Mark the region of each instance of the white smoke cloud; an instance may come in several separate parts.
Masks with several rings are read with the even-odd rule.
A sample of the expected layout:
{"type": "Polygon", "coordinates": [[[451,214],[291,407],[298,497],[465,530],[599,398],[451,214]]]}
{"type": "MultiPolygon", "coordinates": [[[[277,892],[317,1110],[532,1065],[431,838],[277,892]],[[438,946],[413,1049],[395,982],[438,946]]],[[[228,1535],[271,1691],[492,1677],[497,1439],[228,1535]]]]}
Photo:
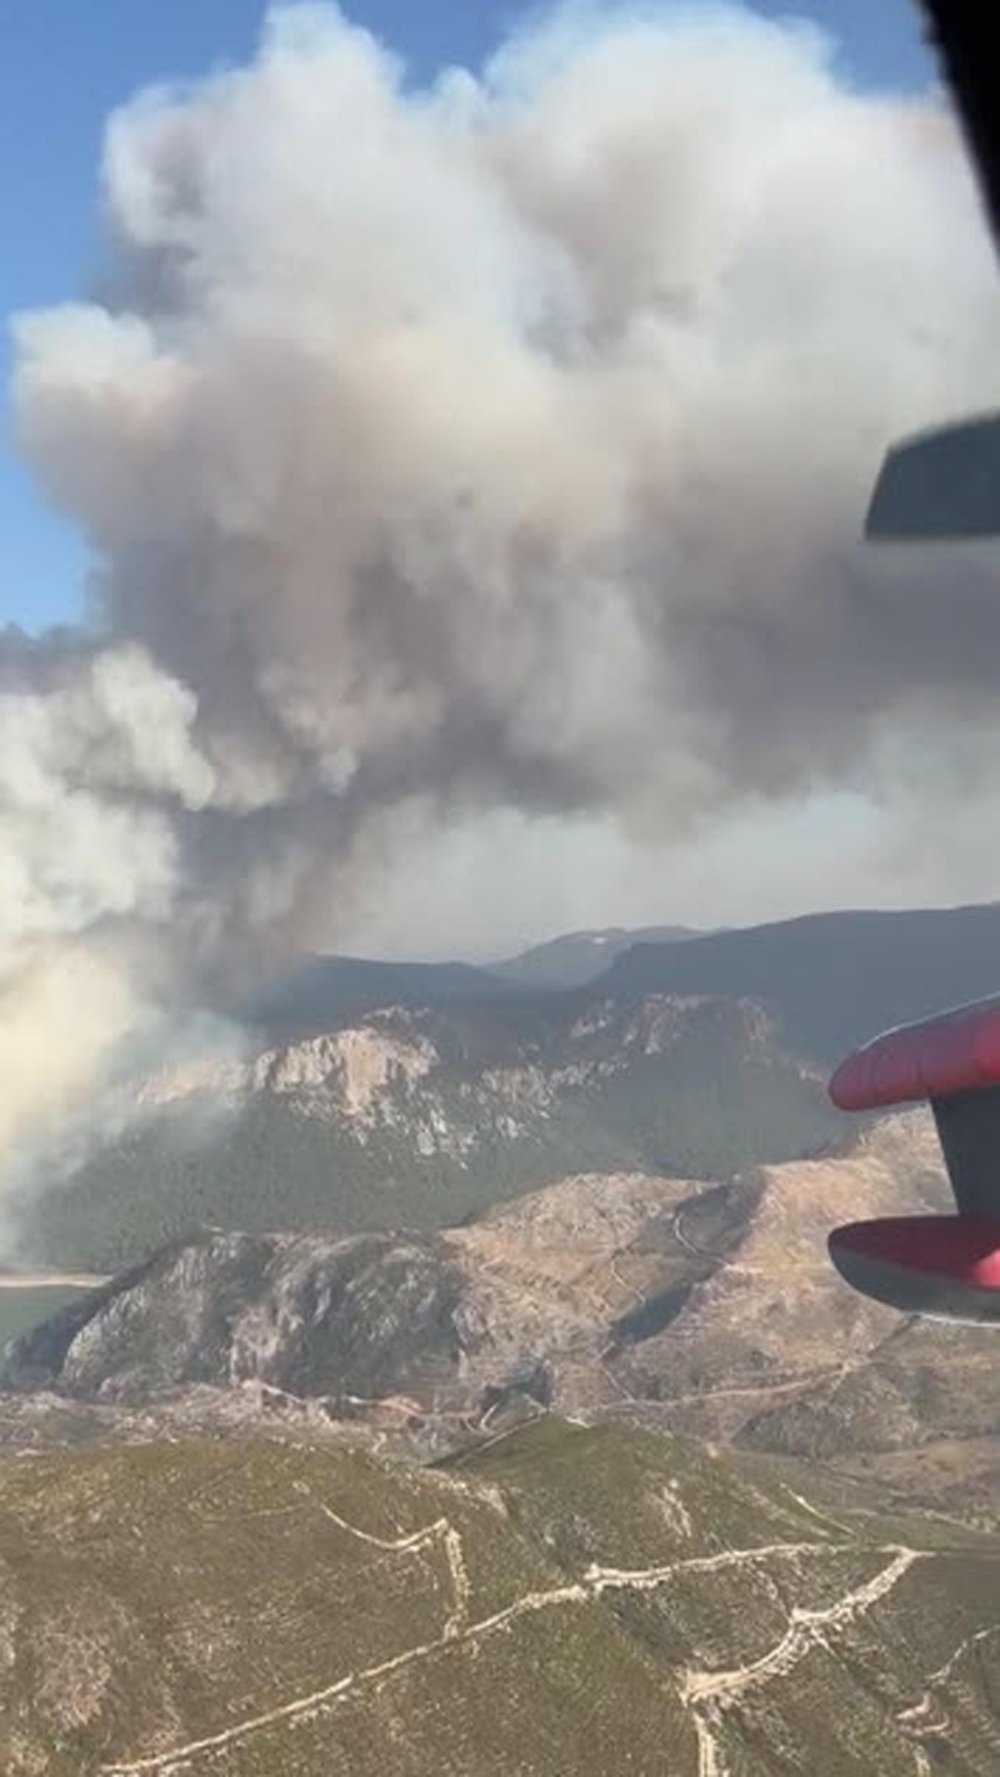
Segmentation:
{"type": "Polygon", "coordinates": [[[63,944],[128,942],[156,991],[223,1000],[245,973],[331,932],[331,909],[356,907],[373,849],[391,848],[392,823],[508,807],[528,815],[608,812],[635,831],[663,837],[744,796],[781,797],[878,775],[886,731],[919,727],[928,706],[952,724],[993,717],[1000,623],[989,564],[956,553],[927,565],[868,552],[855,541],[869,484],[887,438],[973,405],[1000,382],[1000,336],[990,253],[955,130],[937,102],[861,96],[839,81],[820,37],[731,7],[561,14],[518,34],[480,77],[453,70],[428,91],[408,90],[394,61],[330,5],[274,10],[252,66],[138,97],[109,121],[102,181],[112,247],[103,299],[19,318],[15,398],[22,446],[53,500],[85,530],[99,562],[96,630],[77,645],[5,641],[0,652],[0,953],[11,993],[63,944]]]}

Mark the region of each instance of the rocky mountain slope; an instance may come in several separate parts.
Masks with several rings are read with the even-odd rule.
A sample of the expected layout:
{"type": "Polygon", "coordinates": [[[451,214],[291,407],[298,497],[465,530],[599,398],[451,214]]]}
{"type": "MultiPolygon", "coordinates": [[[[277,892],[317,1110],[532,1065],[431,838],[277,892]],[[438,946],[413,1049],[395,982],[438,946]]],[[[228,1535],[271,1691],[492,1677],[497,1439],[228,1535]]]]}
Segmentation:
{"type": "Polygon", "coordinates": [[[993,1777],[1000,1754],[995,1680],[1000,1536],[894,1512],[860,1484],[823,1480],[791,1463],[711,1451],[621,1427],[585,1430],[549,1418],[438,1469],[404,1471],[349,1452],[255,1440],[170,1442],[54,1451],[0,1463],[0,1768],[15,1777],[139,1777],[139,1773],[383,1777],[537,1777],[634,1772],[641,1777],[770,1777],[802,1770],[844,1777],[907,1777],[944,1767],[965,1777],[993,1777]]]}
{"type": "MultiPolygon", "coordinates": [[[[719,1179],[741,1168],[813,1154],[847,1139],[847,1126],[825,1099],[825,1075],[843,1049],[883,1026],[989,990],[1000,967],[1000,907],[987,906],[918,913],[836,914],[625,949],[597,982],[569,991],[529,990],[460,964],[412,965],[315,958],[257,1008],[258,1026],[247,1029],[242,1062],[152,1080],[122,1110],[130,1132],[93,1152],[81,1172],[21,1208],[21,1257],[32,1263],[110,1270],[206,1222],[244,1230],[442,1228],[568,1173],[638,1171],[719,1179]]],[[[580,942],[592,954],[595,933],[559,940],[576,961],[580,942]]]]}
{"type": "Polygon", "coordinates": [[[622,1001],[591,994],[372,1013],[364,1022],[254,1052],[244,1061],[149,1080],[142,1091],[139,1122],[129,1136],[100,1151],[67,1183],[26,1204],[21,1227],[22,1249],[31,1261],[106,1270],[131,1262],[155,1245],[207,1222],[247,1230],[446,1226],[526,1189],[572,1172],[634,1170],[714,1176],[755,1161],[783,1159],[829,1142],[844,1126],[827,1101],[821,1072],[784,1051],[767,1016],[751,1002],[641,994],[622,1001]]]}
{"type": "Polygon", "coordinates": [[[339,1235],[212,1232],[175,1244],[66,1309],[12,1346],[5,1381],[14,1390],[52,1390],[69,1400],[140,1405],[189,1389],[265,1388],[287,1398],[317,1400],[335,1420],[427,1428],[442,1448],[521,1410],[549,1408],[576,1416],[613,1417],[856,1467],[878,1464],[916,1495],[982,1505],[1000,1452],[1000,1381],[994,1333],[984,1328],[949,1328],[907,1320],[848,1291],[828,1264],[824,1240],[831,1224],[858,1216],[944,1206],[947,1192],[930,1117],[918,1110],[879,1121],[846,1155],[754,1168],[718,1183],[638,1174],[576,1176],[495,1209],[472,1224],[444,1231],[339,1235]]]}

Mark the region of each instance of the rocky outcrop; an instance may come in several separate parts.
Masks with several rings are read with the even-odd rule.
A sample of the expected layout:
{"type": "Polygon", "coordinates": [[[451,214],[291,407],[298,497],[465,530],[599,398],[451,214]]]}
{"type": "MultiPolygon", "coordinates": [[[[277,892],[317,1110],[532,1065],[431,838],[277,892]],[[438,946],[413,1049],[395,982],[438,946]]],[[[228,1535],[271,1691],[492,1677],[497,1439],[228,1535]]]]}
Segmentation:
{"type": "Polygon", "coordinates": [[[436,1371],[451,1375],[459,1350],[454,1318],[460,1295],[459,1279],[442,1242],[406,1236],[262,1236],[211,1230],[189,1243],[173,1245],[15,1343],[7,1368],[8,1384],[20,1389],[48,1384],[77,1399],[143,1401],[188,1383],[227,1387],[254,1380],[301,1396],[324,1394],[371,1398],[419,1385],[426,1389],[436,1371]]]}

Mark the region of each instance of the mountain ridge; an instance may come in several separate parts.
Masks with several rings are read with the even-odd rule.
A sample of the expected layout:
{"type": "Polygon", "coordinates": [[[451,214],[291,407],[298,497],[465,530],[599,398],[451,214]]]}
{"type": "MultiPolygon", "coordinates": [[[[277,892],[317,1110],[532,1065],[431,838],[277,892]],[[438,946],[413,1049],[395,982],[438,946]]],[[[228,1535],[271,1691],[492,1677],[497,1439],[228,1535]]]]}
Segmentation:
{"type": "Polygon", "coordinates": [[[757,1000],[778,1016],[784,1041],[816,1061],[830,1064],[883,1029],[931,1015],[951,1005],[981,998],[1000,984],[1000,902],[930,910],[861,910],[803,915],[798,918],[697,936],[681,944],[631,946],[614,960],[600,983],[609,995],[638,992],[723,993],[757,1000]]]}
{"type": "Polygon", "coordinates": [[[593,928],[562,934],[536,944],[515,956],[485,966],[490,974],[508,982],[528,988],[546,988],[561,990],[590,985],[603,974],[617,955],[638,942],[683,942],[703,934],[694,928],[681,925],[661,925],[633,928],[611,927],[593,928]]]}

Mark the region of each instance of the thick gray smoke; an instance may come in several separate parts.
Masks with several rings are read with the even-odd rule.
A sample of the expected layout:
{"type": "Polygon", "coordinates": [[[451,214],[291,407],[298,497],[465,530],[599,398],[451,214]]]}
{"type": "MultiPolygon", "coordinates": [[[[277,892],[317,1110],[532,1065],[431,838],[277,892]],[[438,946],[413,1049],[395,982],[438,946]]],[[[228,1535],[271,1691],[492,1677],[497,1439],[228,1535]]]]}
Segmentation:
{"type": "Polygon", "coordinates": [[[560,15],[511,42],[481,79],[456,71],[415,92],[375,42],[327,5],[274,11],[253,66],[135,100],[109,121],[103,177],[112,252],[102,300],[20,318],[15,396],[23,446],[53,500],[87,532],[99,563],[95,629],[85,637],[0,646],[0,1028],[26,1061],[7,1110],[9,1140],[47,1097],[73,1098],[148,1003],[238,993],[252,968],[310,943],[400,821],[510,805],[529,812],[607,810],[644,832],[670,833],[726,800],[863,780],[888,735],[990,713],[997,692],[1000,600],[981,560],[878,556],[856,542],[869,485],[887,438],[982,402],[1000,388],[1000,332],[989,251],[955,130],[938,103],[860,96],[840,83],[817,36],[727,7],[560,15]]]}

